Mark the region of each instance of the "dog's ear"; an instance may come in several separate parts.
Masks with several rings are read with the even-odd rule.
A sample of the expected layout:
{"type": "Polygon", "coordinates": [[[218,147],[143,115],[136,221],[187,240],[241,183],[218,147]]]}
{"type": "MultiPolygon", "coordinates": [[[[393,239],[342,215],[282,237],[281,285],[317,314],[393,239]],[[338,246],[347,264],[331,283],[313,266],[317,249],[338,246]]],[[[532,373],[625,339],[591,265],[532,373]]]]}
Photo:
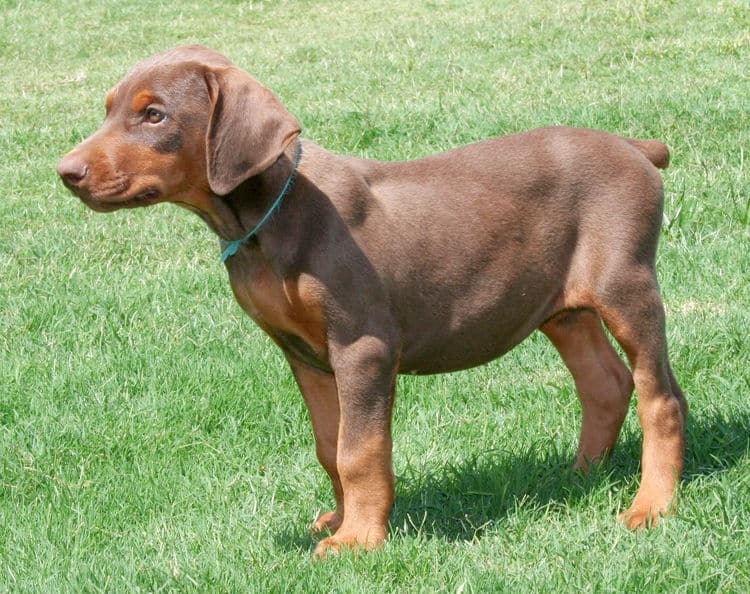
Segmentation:
{"type": "Polygon", "coordinates": [[[284,107],[276,96],[268,89],[237,67],[207,69],[205,76],[212,108],[206,138],[207,175],[211,191],[218,195],[226,195],[247,179],[263,171],[275,162],[289,144],[300,132],[299,123],[284,107]]]}

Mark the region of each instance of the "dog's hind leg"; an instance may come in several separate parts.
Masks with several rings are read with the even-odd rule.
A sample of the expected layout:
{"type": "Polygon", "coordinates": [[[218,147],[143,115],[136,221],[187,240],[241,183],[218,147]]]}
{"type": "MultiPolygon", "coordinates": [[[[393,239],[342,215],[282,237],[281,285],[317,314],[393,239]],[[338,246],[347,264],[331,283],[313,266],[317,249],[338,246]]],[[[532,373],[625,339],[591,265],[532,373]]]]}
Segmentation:
{"type": "Polygon", "coordinates": [[[671,370],[667,355],[664,311],[653,268],[645,265],[634,265],[626,272],[613,270],[602,281],[595,296],[596,308],[607,327],[626,353],[631,365],[638,401],[637,411],[644,434],[642,456],[642,481],[634,502],[621,516],[629,528],[638,528],[654,524],[658,521],[659,516],[668,512],[682,471],[684,450],[687,403],[671,370]]]}
{"type": "Polygon", "coordinates": [[[607,339],[598,316],[593,310],[577,310],[563,312],[543,325],[540,329],[551,341],[560,354],[573,377],[582,407],[582,425],[575,467],[587,470],[590,463],[598,461],[614,447],[627,412],[633,388],[633,380],[630,373],[607,339]]]}

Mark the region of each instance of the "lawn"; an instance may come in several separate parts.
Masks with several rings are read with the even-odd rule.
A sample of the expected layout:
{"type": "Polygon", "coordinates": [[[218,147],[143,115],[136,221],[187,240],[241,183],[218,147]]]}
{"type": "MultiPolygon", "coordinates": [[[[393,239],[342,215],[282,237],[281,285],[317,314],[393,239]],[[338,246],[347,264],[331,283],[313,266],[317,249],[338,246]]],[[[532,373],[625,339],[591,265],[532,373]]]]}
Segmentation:
{"type": "Polygon", "coordinates": [[[666,592],[749,592],[750,586],[750,346],[750,4],[745,0],[564,2],[511,0],[183,2],[0,1],[0,573],[0,592],[666,592]],[[314,563],[308,525],[333,503],[328,480],[317,463],[306,410],[280,353],[233,301],[214,236],[196,216],[169,205],[105,215],[91,212],[66,192],[53,171],[59,157],[96,129],[103,116],[105,94],[139,58],[184,43],[202,43],[221,51],[277,92],[302,123],[304,136],[338,153],[390,160],[413,158],[485,138],[552,124],[594,127],[629,136],[661,138],[672,150],[658,268],[667,310],[671,360],[691,406],[685,475],[678,514],[649,532],[630,533],[614,520],[638,490],[641,433],[633,405],[613,458],[586,477],[571,471],[581,416],[572,381],[552,346],[539,334],[491,365],[451,375],[399,379],[394,432],[397,491],[389,541],[381,552],[314,563]]]}

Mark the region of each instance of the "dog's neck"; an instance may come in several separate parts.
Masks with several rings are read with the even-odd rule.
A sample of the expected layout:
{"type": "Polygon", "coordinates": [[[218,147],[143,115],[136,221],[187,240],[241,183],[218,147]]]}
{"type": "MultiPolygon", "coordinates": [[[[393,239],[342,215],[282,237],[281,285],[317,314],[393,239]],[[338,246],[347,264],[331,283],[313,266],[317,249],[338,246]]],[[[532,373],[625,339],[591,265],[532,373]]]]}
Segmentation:
{"type": "MultiPolygon", "coordinates": [[[[243,248],[253,250],[261,247],[265,253],[281,247],[284,242],[279,243],[278,238],[290,235],[288,227],[294,224],[294,208],[284,209],[284,203],[290,200],[294,191],[294,184],[302,149],[301,142],[298,138],[289,145],[277,160],[267,169],[242,183],[226,196],[211,195],[213,206],[211,216],[202,216],[221,239],[222,251],[235,240],[243,239],[241,244],[235,246],[235,250],[243,248]],[[253,236],[248,237],[249,231],[253,236]]],[[[232,251],[230,256],[223,255],[222,260],[233,257],[236,251],[232,251]]]]}
{"type": "MultiPolygon", "coordinates": [[[[273,207],[276,200],[295,171],[295,152],[300,141],[296,140],[290,144],[276,161],[267,169],[243,182],[229,194],[221,196],[212,193],[209,198],[210,205],[208,213],[199,209],[198,214],[222,240],[229,241],[243,237],[250,230],[254,228],[273,207]]],[[[283,207],[283,200],[262,226],[269,230],[278,224],[279,212],[283,207]]],[[[288,194],[292,193],[294,188],[290,187],[288,194]]]]}

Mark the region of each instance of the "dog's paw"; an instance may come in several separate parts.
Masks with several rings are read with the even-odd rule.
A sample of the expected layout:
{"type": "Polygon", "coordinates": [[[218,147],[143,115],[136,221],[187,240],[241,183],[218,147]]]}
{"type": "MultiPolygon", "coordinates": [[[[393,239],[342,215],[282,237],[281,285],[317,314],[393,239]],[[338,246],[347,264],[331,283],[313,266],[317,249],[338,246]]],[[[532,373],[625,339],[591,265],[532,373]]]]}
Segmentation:
{"type": "Polygon", "coordinates": [[[327,530],[334,534],[337,531],[341,524],[343,519],[337,511],[332,511],[330,512],[322,513],[312,525],[311,528],[311,532],[315,533],[327,530]]]}
{"type": "Polygon", "coordinates": [[[363,537],[359,537],[355,535],[339,535],[338,533],[319,542],[314,553],[314,557],[320,560],[325,560],[331,555],[335,555],[343,550],[348,549],[358,552],[363,551],[367,552],[381,548],[385,540],[385,530],[375,532],[370,531],[363,537]]]}
{"type": "Polygon", "coordinates": [[[636,530],[655,527],[663,518],[674,513],[677,500],[674,493],[671,489],[664,489],[646,488],[642,486],[630,507],[618,516],[618,520],[624,523],[629,530],[636,530]]]}
{"type": "Polygon", "coordinates": [[[344,544],[334,537],[328,537],[318,543],[314,552],[314,558],[318,560],[324,561],[331,555],[336,555],[339,553],[341,546],[349,546],[344,544]]]}
{"type": "Polygon", "coordinates": [[[625,524],[626,527],[631,530],[637,530],[655,527],[663,516],[667,515],[668,506],[638,506],[634,503],[628,510],[618,515],[617,519],[625,524]]]}

